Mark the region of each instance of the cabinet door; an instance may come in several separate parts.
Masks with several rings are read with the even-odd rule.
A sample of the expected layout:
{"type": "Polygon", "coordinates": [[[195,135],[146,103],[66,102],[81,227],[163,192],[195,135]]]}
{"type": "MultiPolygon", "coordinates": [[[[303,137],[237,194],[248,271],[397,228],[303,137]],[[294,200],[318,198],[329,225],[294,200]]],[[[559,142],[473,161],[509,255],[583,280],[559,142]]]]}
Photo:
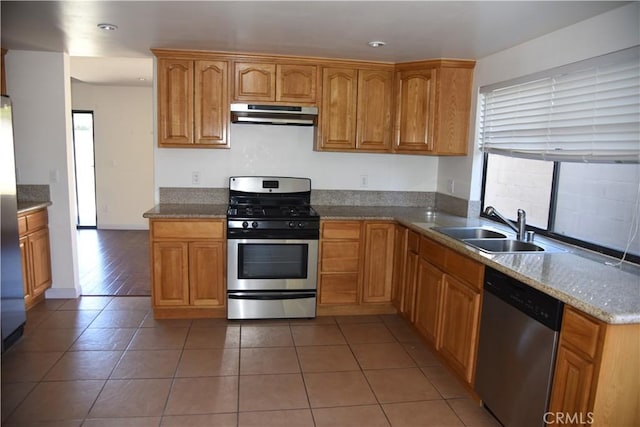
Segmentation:
{"type": "Polygon", "coordinates": [[[461,375],[468,383],[472,382],[477,346],[477,340],[479,327],[480,303],[480,292],[471,288],[462,282],[445,274],[444,279],[441,328],[440,350],[442,355],[447,359],[451,367],[461,375]]]}
{"type": "Polygon", "coordinates": [[[356,147],[360,150],[387,152],[391,151],[391,119],[393,84],[393,76],[391,71],[385,71],[359,70],[358,75],[357,116],[357,128],[356,147]]]}
{"type": "Polygon", "coordinates": [[[153,273],[153,302],[155,306],[185,306],[189,304],[189,272],[188,243],[184,242],[176,242],[162,241],[152,243],[153,273]]]}
{"type": "Polygon", "coordinates": [[[323,74],[320,149],[328,149],[342,151],[353,151],[356,147],[355,139],[356,133],[357,81],[357,70],[337,68],[324,68],[323,74]]]}
{"type": "Polygon", "coordinates": [[[441,310],[441,300],[443,292],[443,272],[423,259],[420,259],[418,263],[418,270],[416,286],[415,326],[424,338],[431,343],[436,349],[440,347],[439,334],[441,310]]]}
{"type": "Polygon", "coordinates": [[[392,298],[392,302],[395,308],[401,313],[404,293],[407,252],[407,243],[408,229],[405,227],[397,225],[395,229],[394,260],[393,271],[392,298]]]}
{"type": "Polygon", "coordinates": [[[395,231],[395,225],[391,223],[365,223],[365,247],[362,303],[370,303],[391,302],[391,298],[393,278],[393,271],[395,231]]]}
{"type": "Polygon", "coordinates": [[[234,100],[241,101],[274,101],[276,90],[276,64],[250,63],[244,63],[236,62],[234,66],[234,100]]]}
{"type": "Polygon", "coordinates": [[[407,320],[413,323],[415,320],[416,294],[416,286],[418,271],[419,256],[416,252],[409,250],[407,253],[406,270],[404,292],[401,313],[407,320]]]}
{"type": "Polygon", "coordinates": [[[434,125],[433,142],[433,154],[454,155],[466,155],[468,151],[468,130],[470,114],[473,77],[473,68],[454,68],[444,67],[437,70],[437,113],[434,125]]]}
{"type": "Polygon", "coordinates": [[[396,94],[396,119],[395,152],[424,153],[432,150],[433,125],[433,118],[435,111],[435,90],[433,74],[431,70],[414,70],[410,71],[401,71],[397,73],[396,94]]]}
{"type": "Polygon", "coordinates": [[[549,411],[573,414],[579,413],[586,414],[590,410],[589,406],[592,386],[594,367],[592,362],[565,346],[561,345],[558,350],[550,406],[549,411]]]}
{"type": "Polygon", "coordinates": [[[319,304],[326,304],[330,305],[339,304],[357,304],[359,299],[358,292],[358,287],[359,277],[358,273],[321,273],[319,287],[319,304]]]}
{"type": "Polygon", "coordinates": [[[220,306],[224,305],[225,297],[225,292],[224,279],[225,275],[224,262],[224,241],[210,241],[206,242],[189,242],[189,304],[195,306],[220,306]]]}
{"type": "Polygon", "coordinates": [[[49,234],[48,227],[30,234],[28,238],[28,249],[31,260],[31,272],[32,284],[31,293],[34,297],[43,293],[46,289],[50,287],[52,282],[49,234]]]}
{"type": "Polygon", "coordinates": [[[316,99],[317,65],[298,65],[278,64],[277,67],[276,101],[284,102],[305,103],[315,104],[316,99]]]}
{"type": "Polygon", "coordinates": [[[325,240],[320,242],[321,248],[320,271],[326,273],[334,273],[341,272],[358,273],[360,264],[360,241],[350,241],[352,240],[338,241],[325,240]]]}
{"type": "Polygon", "coordinates": [[[30,267],[31,260],[29,256],[27,237],[21,237],[19,240],[19,245],[21,256],[22,275],[23,281],[24,299],[27,306],[31,301],[33,299],[32,290],[31,265],[30,267]]]}
{"type": "Polygon", "coordinates": [[[159,146],[193,144],[193,94],[194,62],[188,60],[158,59],[158,127],[159,131],[158,140],[159,146]]]}
{"type": "Polygon", "coordinates": [[[229,143],[227,136],[227,131],[229,119],[228,114],[229,109],[228,102],[228,63],[223,61],[195,61],[195,144],[228,147],[229,143]]]}

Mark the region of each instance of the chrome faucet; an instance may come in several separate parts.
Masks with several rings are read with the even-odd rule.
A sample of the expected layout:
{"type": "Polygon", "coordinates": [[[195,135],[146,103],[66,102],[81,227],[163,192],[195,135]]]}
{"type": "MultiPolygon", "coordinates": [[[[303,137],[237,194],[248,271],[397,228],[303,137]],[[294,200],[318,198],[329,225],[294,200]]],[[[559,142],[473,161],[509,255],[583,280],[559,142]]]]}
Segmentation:
{"type": "Polygon", "coordinates": [[[517,214],[517,222],[514,226],[514,223],[506,218],[502,215],[492,206],[488,206],[484,211],[485,215],[489,216],[494,215],[504,222],[508,226],[516,232],[517,240],[522,241],[533,241],[534,232],[526,232],[526,212],[522,209],[518,209],[517,214]]]}

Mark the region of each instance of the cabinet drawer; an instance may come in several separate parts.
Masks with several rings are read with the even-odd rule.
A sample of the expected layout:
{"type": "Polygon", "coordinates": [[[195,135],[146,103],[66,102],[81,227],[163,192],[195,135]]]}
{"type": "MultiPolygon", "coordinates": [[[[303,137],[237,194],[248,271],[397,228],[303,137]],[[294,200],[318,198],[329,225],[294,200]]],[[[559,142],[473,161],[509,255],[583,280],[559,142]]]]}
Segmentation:
{"type": "Polygon", "coordinates": [[[47,210],[43,209],[33,213],[28,214],[25,216],[26,220],[26,226],[27,232],[31,232],[48,226],[48,221],[47,210]]]}
{"type": "Polygon", "coordinates": [[[26,216],[19,216],[18,219],[18,232],[20,236],[22,236],[27,233],[27,223],[26,216]]]}
{"type": "Polygon", "coordinates": [[[447,249],[445,255],[445,268],[450,274],[467,282],[475,288],[479,290],[482,288],[482,283],[484,276],[484,266],[481,264],[469,258],[454,251],[447,249]]]}
{"type": "Polygon", "coordinates": [[[420,238],[419,234],[410,230],[409,229],[408,236],[407,245],[408,249],[412,252],[417,253],[419,252],[419,246],[420,238]]]}
{"type": "Polygon", "coordinates": [[[358,277],[357,273],[346,274],[321,274],[319,288],[319,304],[356,304],[358,301],[358,277]]]}
{"type": "Polygon", "coordinates": [[[445,258],[447,250],[446,248],[434,241],[425,237],[421,237],[420,240],[419,250],[420,256],[428,261],[433,264],[441,268],[445,269],[445,258]]]}
{"type": "Polygon", "coordinates": [[[361,223],[358,221],[332,221],[322,223],[322,232],[321,237],[324,239],[360,239],[361,227],[361,223]]]}
{"type": "Polygon", "coordinates": [[[192,239],[222,239],[224,236],[224,223],[221,221],[168,221],[154,220],[152,223],[152,236],[154,239],[169,238],[173,238],[185,240],[192,239]]]}
{"type": "Polygon", "coordinates": [[[592,359],[596,357],[599,345],[601,326],[596,320],[579,313],[568,307],[565,307],[564,316],[562,327],[562,345],[568,344],[584,353],[592,359]]]}
{"type": "Polygon", "coordinates": [[[360,245],[359,241],[325,241],[321,243],[321,272],[359,272],[359,263],[360,245]]]}

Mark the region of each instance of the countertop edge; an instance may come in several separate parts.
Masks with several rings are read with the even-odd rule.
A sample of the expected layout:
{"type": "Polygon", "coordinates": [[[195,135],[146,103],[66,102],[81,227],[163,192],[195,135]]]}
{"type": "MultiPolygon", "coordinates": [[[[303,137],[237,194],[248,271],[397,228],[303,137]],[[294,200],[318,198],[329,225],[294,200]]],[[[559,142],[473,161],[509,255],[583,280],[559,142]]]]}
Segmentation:
{"type": "Polygon", "coordinates": [[[26,214],[30,212],[39,210],[45,208],[52,205],[52,201],[44,201],[34,202],[30,201],[26,202],[18,202],[17,214],[20,215],[26,214]]]}

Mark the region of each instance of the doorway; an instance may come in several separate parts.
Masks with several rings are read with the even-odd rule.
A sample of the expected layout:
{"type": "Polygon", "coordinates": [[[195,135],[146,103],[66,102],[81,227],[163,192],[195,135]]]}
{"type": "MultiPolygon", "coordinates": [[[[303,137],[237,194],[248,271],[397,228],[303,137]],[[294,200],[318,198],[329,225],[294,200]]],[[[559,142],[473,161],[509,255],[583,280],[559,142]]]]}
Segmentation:
{"type": "Polygon", "coordinates": [[[77,228],[97,228],[96,192],[95,165],[94,140],[94,128],[93,111],[72,110],[72,114],[75,176],[76,188],[77,217],[76,224],[77,228]]]}

